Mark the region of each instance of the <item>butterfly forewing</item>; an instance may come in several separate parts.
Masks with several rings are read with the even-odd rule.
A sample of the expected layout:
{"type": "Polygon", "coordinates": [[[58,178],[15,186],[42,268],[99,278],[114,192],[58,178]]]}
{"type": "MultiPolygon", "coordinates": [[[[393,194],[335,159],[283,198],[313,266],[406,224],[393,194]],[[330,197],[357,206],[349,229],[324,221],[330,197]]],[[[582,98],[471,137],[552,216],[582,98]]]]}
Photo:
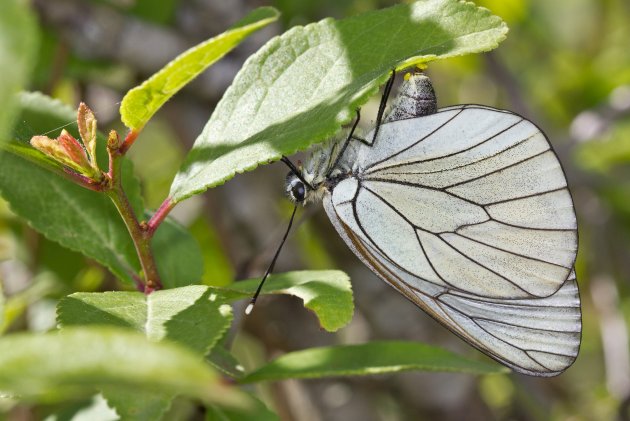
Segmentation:
{"type": "Polygon", "coordinates": [[[438,320],[467,341],[496,359],[526,374],[556,375],[570,365],[577,354],[580,337],[580,314],[577,287],[572,270],[577,249],[576,219],[563,171],[545,136],[535,125],[512,113],[480,106],[457,106],[425,117],[396,121],[382,125],[378,137],[372,146],[363,145],[359,148],[353,176],[338,183],[324,199],[325,208],[336,229],[352,249],[373,271],[438,320]]]}

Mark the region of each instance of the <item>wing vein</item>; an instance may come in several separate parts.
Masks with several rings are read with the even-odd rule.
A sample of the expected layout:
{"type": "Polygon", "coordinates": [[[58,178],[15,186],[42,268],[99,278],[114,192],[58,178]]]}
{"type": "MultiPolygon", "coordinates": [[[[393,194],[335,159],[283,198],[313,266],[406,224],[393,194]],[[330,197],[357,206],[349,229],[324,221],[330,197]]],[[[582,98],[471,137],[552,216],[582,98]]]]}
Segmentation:
{"type": "Polygon", "coordinates": [[[454,116],[450,118],[435,129],[431,132],[410,145],[398,151],[397,152],[371,164],[365,168],[365,172],[366,171],[373,167],[394,157],[410,149],[434,134],[446,125],[452,121],[463,112],[463,108],[454,115],[454,116]]]}
{"type": "Polygon", "coordinates": [[[505,170],[519,165],[530,160],[540,156],[550,151],[550,148],[543,151],[506,166],[501,168],[496,169],[492,171],[477,177],[465,180],[448,186],[448,189],[478,180],[500,172],[505,170]]]}
{"type": "MultiPolygon", "coordinates": [[[[519,285],[508,278],[489,268],[479,262],[471,257],[462,252],[458,249],[446,241],[442,240],[444,243],[446,245],[462,256],[464,258],[489,271],[490,272],[503,279],[517,288],[524,292],[529,296],[534,297],[543,298],[531,293],[523,288],[519,285]]],[[[460,288],[456,288],[460,290],[460,288]]]]}
{"type": "MultiPolygon", "coordinates": [[[[388,170],[394,168],[421,163],[430,162],[454,156],[471,150],[486,143],[487,142],[511,129],[525,120],[521,118],[519,121],[488,138],[478,143],[467,148],[456,151],[449,154],[437,157],[395,164],[377,169],[373,172],[380,172],[384,170],[388,170]]],[[[429,174],[452,170],[476,164],[485,160],[492,158],[517,146],[539,134],[535,132],[533,135],[529,136],[515,144],[510,146],[507,148],[492,155],[482,158],[470,163],[446,169],[422,173],[416,173],[412,172],[408,173],[398,173],[401,174],[429,174]]]]}
{"type": "MultiPolygon", "coordinates": [[[[500,251],[516,256],[535,261],[542,263],[549,264],[554,266],[569,269],[572,267],[568,267],[541,259],[529,256],[512,251],[492,245],[471,237],[465,235],[458,232],[459,228],[453,232],[446,232],[451,233],[467,239],[474,242],[494,249],[500,251]]],[[[443,233],[440,233],[439,236],[446,241],[443,237],[443,233]]]]}

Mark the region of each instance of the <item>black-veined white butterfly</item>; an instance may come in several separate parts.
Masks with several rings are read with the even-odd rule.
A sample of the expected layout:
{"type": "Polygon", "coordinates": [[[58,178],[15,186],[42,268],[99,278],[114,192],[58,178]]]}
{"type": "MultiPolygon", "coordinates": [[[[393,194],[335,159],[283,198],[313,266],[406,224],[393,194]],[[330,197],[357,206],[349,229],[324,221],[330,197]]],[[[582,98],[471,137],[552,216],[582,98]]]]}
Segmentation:
{"type": "Polygon", "coordinates": [[[581,315],[579,294],[573,267],[577,251],[577,229],[575,213],[563,170],[545,135],[532,123],[514,113],[477,105],[460,105],[437,110],[435,95],[428,78],[420,73],[406,78],[390,112],[382,119],[393,76],[386,86],[375,128],[363,140],[353,135],[360,115],[346,141],[328,142],[313,152],[302,169],[283,159],[292,169],[286,180],[287,195],[297,203],[321,200],[328,216],[339,234],[360,260],[382,279],[457,335],[489,356],[521,373],[540,376],[555,376],[569,367],[577,356],[581,338],[581,315]]]}

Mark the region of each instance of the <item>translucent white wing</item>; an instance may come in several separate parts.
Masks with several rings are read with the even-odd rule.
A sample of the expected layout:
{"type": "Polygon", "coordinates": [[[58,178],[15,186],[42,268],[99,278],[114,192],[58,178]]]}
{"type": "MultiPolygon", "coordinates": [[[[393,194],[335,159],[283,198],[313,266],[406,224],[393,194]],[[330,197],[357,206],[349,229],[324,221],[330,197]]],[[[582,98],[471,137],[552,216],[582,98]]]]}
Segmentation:
{"type": "Polygon", "coordinates": [[[360,147],[355,167],[357,177],[343,180],[333,190],[333,205],[352,200],[353,210],[337,209],[343,222],[411,274],[458,291],[492,298],[530,298],[551,296],[563,284],[573,266],[577,250],[577,225],[572,201],[560,163],[542,132],[530,122],[512,113],[475,106],[459,106],[426,117],[397,121],[383,125],[375,145],[360,147]]]}
{"type": "Polygon", "coordinates": [[[580,321],[577,288],[571,274],[577,250],[576,218],[564,174],[546,138],[535,125],[512,113],[479,106],[457,106],[428,116],[383,124],[374,146],[360,146],[354,168],[355,176],[341,181],[324,200],[326,210],[335,227],[357,255],[380,276],[460,336],[497,359],[520,371],[545,375],[558,374],[574,360],[579,343],[580,321]],[[524,316],[519,325],[501,318],[505,310],[524,316]],[[539,319],[550,324],[546,327],[535,321],[539,319]]]}
{"type": "Polygon", "coordinates": [[[324,200],[325,210],[340,235],[358,257],[376,274],[442,324],[467,342],[493,358],[521,373],[540,376],[553,376],[561,373],[573,363],[578,354],[581,337],[581,323],[580,300],[575,275],[573,270],[561,288],[549,297],[530,299],[495,299],[462,293],[423,279],[409,273],[385,256],[371,243],[344,223],[337,213],[329,194],[324,200]]]}

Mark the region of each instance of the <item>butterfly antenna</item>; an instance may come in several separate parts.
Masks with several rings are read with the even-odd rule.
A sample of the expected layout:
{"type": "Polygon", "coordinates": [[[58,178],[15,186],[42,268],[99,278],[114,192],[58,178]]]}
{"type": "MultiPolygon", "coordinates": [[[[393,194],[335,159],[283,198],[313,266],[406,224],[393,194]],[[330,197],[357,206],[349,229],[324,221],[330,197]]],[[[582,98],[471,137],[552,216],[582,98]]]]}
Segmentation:
{"type": "Polygon", "coordinates": [[[301,182],[311,190],[313,190],[313,188],[310,183],[309,183],[303,178],[302,173],[287,157],[283,155],[281,159],[281,161],[287,165],[290,169],[297,177],[301,182]]]}
{"type": "Polygon", "coordinates": [[[245,311],[245,315],[249,315],[252,311],[259,295],[266,280],[269,275],[273,270],[277,259],[284,244],[287,238],[294,220],[298,206],[297,203],[294,207],[287,229],[279,246],[277,250],[258,287],[250,302],[245,311]]]}

